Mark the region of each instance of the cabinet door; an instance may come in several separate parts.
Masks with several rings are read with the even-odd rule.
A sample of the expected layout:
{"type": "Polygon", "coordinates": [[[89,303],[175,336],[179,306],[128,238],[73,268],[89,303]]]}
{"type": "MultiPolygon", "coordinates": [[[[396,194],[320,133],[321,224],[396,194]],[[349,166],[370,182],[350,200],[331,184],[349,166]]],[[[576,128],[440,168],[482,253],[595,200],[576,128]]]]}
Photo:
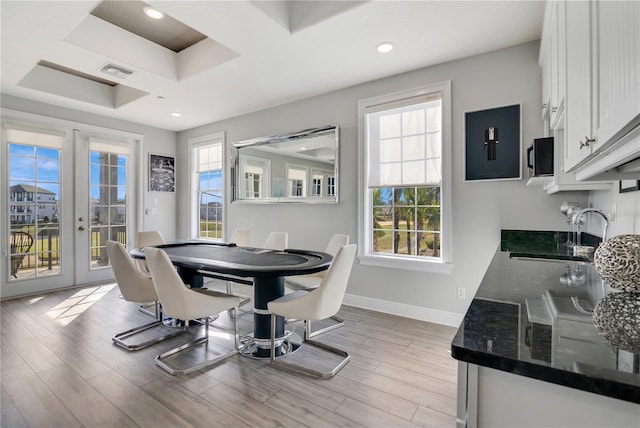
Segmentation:
{"type": "Polygon", "coordinates": [[[564,1],[552,1],[547,3],[543,33],[540,62],[542,67],[542,86],[543,120],[546,120],[546,114],[549,114],[549,128],[554,130],[558,127],[564,108],[566,73],[565,47],[566,43],[565,3],[564,1]]]}
{"type": "Polygon", "coordinates": [[[555,9],[552,19],[551,30],[551,53],[552,57],[551,64],[551,99],[550,120],[552,129],[556,129],[560,124],[564,108],[566,87],[566,24],[565,1],[554,1],[555,9]]]}
{"type": "MultiPolygon", "coordinates": [[[[551,35],[549,29],[550,24],[547,24],[545,19],[545,24],[541,42],[539,62],[541,69],[542,98],[541,108],[542,106],[542,118],[545,123],[545,131],[550,130],[550,114],[552,74],[551,65],[552,52],[551,45],[551,35]]],[[[547,7],[551,7],[548,3],[547,7]]]]}
{"type": "Polygon", "coordinates": [[[545,132],[550,128],[550,96],[551,78],[550,45],[549,40],[543,40],[542,43],[541,50],[540,65],[542,69],[541,75],[542,85],[542,118],[545,123],[545,132]]]}
{"type": "Polygon", "coordinates": [[[586,140],[593,140],[592,123],[592,84],[591,61],[592,56],[591,33],[590,3],[581,1],[568,1],[566,5],[566,64],[569,77],[566,82],[566,126],[564,164],[565,171],[571,169],[591,154],[591,142],[586,140]]]}
{"type": "Polygon", "coordinates": [[[597,137],[596,149],[603,148],[612,143],[640,123],[640,1],[600,1],[595,3],[595,25],[598,57],[596,58],[597,72],[597,107],[595,120],[597,137]]]}

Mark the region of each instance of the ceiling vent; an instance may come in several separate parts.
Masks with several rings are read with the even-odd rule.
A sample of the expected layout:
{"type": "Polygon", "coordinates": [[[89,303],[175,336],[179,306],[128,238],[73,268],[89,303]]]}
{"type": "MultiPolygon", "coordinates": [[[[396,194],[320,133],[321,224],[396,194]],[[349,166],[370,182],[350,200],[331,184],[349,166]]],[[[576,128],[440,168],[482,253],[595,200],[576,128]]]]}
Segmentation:
{"type": "Polygon", "coordinates": [[[107,63],[99,70],[102,72],[109,75],[124,79],[133,74],[133,71],[117,65],[109,63],[107,63]]]}

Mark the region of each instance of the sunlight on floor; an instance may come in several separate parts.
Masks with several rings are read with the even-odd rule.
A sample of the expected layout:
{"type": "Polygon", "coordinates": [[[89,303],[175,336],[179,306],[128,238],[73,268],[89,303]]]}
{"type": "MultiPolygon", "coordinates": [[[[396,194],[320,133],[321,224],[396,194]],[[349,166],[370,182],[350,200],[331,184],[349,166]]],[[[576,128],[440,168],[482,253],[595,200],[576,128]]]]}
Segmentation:
{"type": "Polygon", "coordinates": [[[118,285],[114,283],[100,286],[83,288],[79,290],[71,296],[48,311],[47,315],[55,320],[61,325],[66,326],[84,312],[91,306],[106,295],[110,291],[118,285]]]}
{"type": "Polygon", "coordinates": [[[28,300],[29,305],[30,304],[32,304],[36,303],[44,298],[44,296],[39,296],[28,300]]]}
{"type": "Polygon", "coordinates": [[[212,328],[210,328],[208,334],[209,337],[213,337],[213,338],[225,340],[232,341],[234,340],[234,336],[232,333],[228,333],[220,331],[217,331],[212,328]]]}

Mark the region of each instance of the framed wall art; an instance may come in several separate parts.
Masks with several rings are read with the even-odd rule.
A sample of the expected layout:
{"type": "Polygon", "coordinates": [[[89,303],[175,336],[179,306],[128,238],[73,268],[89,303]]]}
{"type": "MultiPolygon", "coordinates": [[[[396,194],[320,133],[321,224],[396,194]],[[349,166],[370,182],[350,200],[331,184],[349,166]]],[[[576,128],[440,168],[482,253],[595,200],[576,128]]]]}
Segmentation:
{"type": "Polygon", "coordinates": [[[635,191],[640,190],[640,180],[622,180],[620,181],[619,182],[619,193],[623,193],[635,191]]]}
{"type": "Polygon", "coordinates": [[[464,119],[464,181],[509,180],[520,180],[522,175],[521,107],[519,104],[505,106],[482,110],[466,112],[464,119]]]}
{"type": "Polygon", "coordinates": [[[155,154],[149,154],[149,191],[156,192],[175,192],[175,158],[171,156],[155,154]]]}

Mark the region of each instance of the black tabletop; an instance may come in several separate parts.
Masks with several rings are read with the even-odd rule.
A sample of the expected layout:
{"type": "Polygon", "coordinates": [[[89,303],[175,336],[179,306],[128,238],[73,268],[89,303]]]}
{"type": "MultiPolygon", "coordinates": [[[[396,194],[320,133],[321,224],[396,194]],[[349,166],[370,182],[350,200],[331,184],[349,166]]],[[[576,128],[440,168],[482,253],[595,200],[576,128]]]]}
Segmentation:
{"type": "Polygon", "coordinates": [[[620,399],[640,404],[640,376],[638,372],[638,355],[615,347],[599,334],[590,312],[595,304],[611,291],[600,279],[593,264],[572,260],[550,261],[498,249],[452,343],[452,356],[459,360],[620,399]]]}
{"type": "MultiPolygon", "coordinates": [[[[204,241],[176,241],[156,246],[166,252],[174,265],[189,269],[200,271],[208,271],[245,277],[298,275],[312,273],[328,269],[333,256],[325,253],[305,250],[287,249],[283,251],[249,247],[240,247],[233,244],[204,241]]],[[[130,252],[134,258],[144,258],[144,249],[135,249],[130,252]]]]}

